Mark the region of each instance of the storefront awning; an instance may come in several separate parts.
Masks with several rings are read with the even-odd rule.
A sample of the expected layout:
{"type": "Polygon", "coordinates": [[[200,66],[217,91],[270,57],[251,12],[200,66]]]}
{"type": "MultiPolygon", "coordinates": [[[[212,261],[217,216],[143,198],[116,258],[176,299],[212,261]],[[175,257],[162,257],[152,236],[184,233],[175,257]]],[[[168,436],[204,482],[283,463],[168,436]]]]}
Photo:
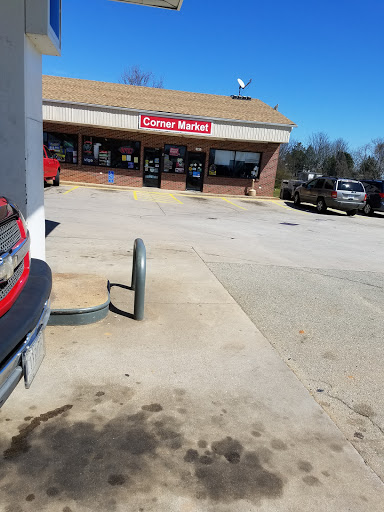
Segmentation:
{"type": "Polygon", "coordinates": [[[183,0],[112,0],[115,1],[127,3],[136,4],[154,7],[162,8],[167,9],[180,10],[183,0]]]}

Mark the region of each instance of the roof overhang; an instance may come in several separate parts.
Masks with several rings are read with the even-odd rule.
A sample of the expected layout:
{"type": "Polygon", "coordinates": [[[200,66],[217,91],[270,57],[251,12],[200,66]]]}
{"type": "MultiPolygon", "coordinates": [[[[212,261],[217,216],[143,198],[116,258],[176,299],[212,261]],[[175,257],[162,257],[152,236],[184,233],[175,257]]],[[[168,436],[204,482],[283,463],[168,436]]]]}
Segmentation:
{"type": "Polygon", "coordinates": [[[288,128],[291,130],[298,125],[292,124],[276,123],[264,121],[253,121],[238,119],[219,118],[210,116],[183,114],[172,112],[160,111],[156,111],[124,107],[116,106],[85,103],[62,100],[43,98],[43,104],[54,104],[66,106],[80,107],[96,109],[100,110],[111,110],[146,115],[144,114],[159,116],[164,116],[172,118],[179,118],[195,120],[205,120],[211,122],[220,122],[238,124],[238,123],[252,126],[278,127],[281,128],[288,128]]]}
{"type": "Polygon", "coordinates": [[[180,10],[183,2],[183,0],[111,0],[126,3],[136,4],[141,5],[166,9],[176,10],[180,10]]]}

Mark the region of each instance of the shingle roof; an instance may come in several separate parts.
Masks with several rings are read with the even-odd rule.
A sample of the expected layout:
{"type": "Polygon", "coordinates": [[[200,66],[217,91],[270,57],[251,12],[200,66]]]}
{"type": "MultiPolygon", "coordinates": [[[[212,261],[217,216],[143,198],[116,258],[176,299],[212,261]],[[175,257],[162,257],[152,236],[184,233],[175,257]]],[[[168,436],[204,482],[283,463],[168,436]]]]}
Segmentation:
{"type": "Polygon", "coordinates": [[[43,99],[127,108],[149,111],[214,118],[238,120],[290,125],[296,124],[271,107],[256,98],[249,101],[232,99],[231,97],[162,89],[78,79],[50,76],[43,76],[43,99]]]}

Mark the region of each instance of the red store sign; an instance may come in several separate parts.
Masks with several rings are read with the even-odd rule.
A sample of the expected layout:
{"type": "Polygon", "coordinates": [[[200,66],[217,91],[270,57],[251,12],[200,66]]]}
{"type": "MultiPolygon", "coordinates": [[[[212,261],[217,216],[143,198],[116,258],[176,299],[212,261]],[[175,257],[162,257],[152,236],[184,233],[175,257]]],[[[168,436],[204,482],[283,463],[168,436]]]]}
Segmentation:
{"type": "Polygon", "coordinates": [[[139,127],[145,129],[164,131],[173,131],[203,134],[210,135],[212,122],[206,122],[181,119],[169,118],[145,115],[140,115],[139,123],[139,127]]]}

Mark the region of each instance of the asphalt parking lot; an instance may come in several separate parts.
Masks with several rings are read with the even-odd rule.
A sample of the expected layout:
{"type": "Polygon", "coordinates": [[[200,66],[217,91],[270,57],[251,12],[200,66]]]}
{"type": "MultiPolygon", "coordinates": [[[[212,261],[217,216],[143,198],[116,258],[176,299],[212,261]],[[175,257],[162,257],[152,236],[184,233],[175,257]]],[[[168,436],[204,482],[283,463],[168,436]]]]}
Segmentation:
{"type": "Polygon", "coordinates": [[[383,274],[381,269],[382,217],[351,217],[335,212],[320,216],[311,208],[295,209],[288,203],[273,200],[207,196],[150,190],[121,190],[66,186],[45,189],[47,241],[47,260],[54,272],[103,275],[119,285],[110,289],[113,308],[105,320],[87,327],[47,327],[47,356],[29,392],[19,386],[0,412],[2,464],[0,473],[1,505],[7,511],[89,512],[98,509],[107,511],[202,512],[294,512],[298,510],[371,512],[381,511],[383,499],[383,454],[382,346],[380,333],[383,308],[383,274]],[[133,240],[139,236],[146,242],[148,271],[145,321],[136,323],[125,312],[130,311],[132,296],[127,289],[130,279],[133,240]]]}
{"type": "MultiPolygon", "coordinates": [[[[109,239],[121,242],[122,232],[126,233],[128,247],[135,237],[142,237],[147,244],[185,244],[193,248],[277,350],[285,362],[296,374],[377,474],[384,478],[384,411],[382,362],[384,355],[382,340],[383,296],[384,276],[382,266],[384,215],[347,217],[343,212],[329,211],[324,215],[318,214],[313,206],[294,207],[292,203],[265,199],[259,200],[241,197],[213,197],[196,194],[169,193],[152,189],[144,189],[135,191],[105,190],[69,186],[46,190],[47,218],[61,222],[48,241],[48,255],[51,265],[55,268],[55,248],[60,246],[60,240],[67,237],[73,240],[72,252],[87,251],[87,245],[79,242],[91,239],[95,249],[109,239]]],[[[93,261],[79,253],[85,269],[92,268],[93,261]]],[[[113,258],[110,271],[113,276],[113,258]]]]}

